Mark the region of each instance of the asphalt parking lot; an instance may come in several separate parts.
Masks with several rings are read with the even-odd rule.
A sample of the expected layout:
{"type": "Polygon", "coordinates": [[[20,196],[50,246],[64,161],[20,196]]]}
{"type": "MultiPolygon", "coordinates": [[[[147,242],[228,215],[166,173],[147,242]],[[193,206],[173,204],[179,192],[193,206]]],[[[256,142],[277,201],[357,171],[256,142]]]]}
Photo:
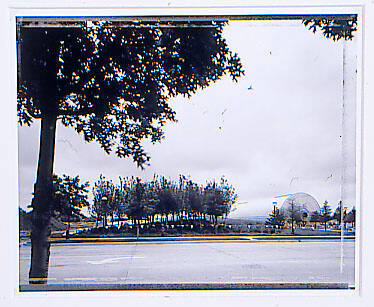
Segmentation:
{"type": "MultiPolygon", "coordinates": [[[[354,241],[345,241],[342,249],[339,240],[287,241],[254,241],[248,240],[226,241],[212,241],[158,242],[122,242],[63,244],[52,244],[51,252],[48,284],[70,285],[79,284],[159,284],[192,283],[343,283],[354,284],[354,241]]],[[[30,261],[30,245],[21,245],[20,250],[20,285],[28,285],[28,272],[30,261]]]]}

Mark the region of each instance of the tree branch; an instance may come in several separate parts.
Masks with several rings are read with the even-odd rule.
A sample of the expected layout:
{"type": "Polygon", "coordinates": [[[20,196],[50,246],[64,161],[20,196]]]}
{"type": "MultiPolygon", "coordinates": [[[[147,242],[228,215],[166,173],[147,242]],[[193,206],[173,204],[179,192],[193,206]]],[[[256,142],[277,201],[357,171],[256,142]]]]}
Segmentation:
{"type": "Polygon", "coordinates": [[[87,108],[82,108],[78,110],[59,110],[58,112],[58,116],[76,116],[87,115],[95,112],[95,111],[94,107],[85,107],[87,108]]]}

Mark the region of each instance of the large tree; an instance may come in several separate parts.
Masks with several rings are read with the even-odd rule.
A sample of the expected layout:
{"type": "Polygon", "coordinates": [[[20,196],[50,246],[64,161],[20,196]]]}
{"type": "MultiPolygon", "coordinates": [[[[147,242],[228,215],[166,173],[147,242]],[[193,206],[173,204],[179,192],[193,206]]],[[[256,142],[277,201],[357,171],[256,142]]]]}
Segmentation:
{"type": "Polygon", "coordinates": [[[168,98],[181,94],[188,97],[200,88],[204,88],[228,72],[234,80],[244,73],[238,56],[230,51],[222,35],[224,23],[207,21],[185,22],[150,22],[146,23],[132,22],[67,22],[56,24],[46,22],[42,27],[35,21],[18,23],[18,114],[20,124],[30,125],[35,118],[41,121],[40,146],[36,181],[34,192],[32,221],[30,283],[45,283],[48,276],[50,223],[53,199],[53,190],[52,179],[54,159],[56,124],[59,119],[63,125],[73,128],[84,137],[85,141],[96,141],[108,153],[114,150],[119,157],[131,157],[140,168],[148,162],[149,157],[144,151],[140,140],[148,137],[153,143],[162,139],[162,127],[167,120],[175,120],[175,114],[167,102],[168,98]]]}
{"type": "Polygon", "coordinates": [[[238,196],[235,191],[234,187],[228,183],[228,182],[223,176],[219,184],[214,181],[207,182],[206,186],[202,189],[202,201],[203,209],[211,218],[216,229],[217,227],[218,217],[227,216],[229,213],[238,196]]]}

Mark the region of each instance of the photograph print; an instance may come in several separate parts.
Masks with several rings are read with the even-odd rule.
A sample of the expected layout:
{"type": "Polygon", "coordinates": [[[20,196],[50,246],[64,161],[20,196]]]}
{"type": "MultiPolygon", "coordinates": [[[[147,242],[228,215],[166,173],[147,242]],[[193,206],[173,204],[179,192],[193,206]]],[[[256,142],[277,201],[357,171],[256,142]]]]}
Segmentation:
{"type": "Polygon", "coordinates": [[[276,15],[60,17],[16,17],[19,210],[19,291],[114,290],[230,290],[317,289],[352,290],[357,288],[356,208],[359,209],[357,151],[360,119],[357,86],[360,73],[357,65],[360,58],[359,15],[349,13],[321,15],[276,15]]]}

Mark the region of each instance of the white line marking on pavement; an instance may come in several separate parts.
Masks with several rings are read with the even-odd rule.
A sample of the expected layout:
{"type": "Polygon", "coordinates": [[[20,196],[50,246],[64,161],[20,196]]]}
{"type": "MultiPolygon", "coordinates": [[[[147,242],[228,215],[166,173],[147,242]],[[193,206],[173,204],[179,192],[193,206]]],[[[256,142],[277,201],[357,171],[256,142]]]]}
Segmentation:
{"type": "Polygon", "coordinates": [[[126,282],[133,281],[142,281],[146,279],[142,277],[134,278],[123,277],[119,279],[122,281],[128,281],[126,282]]]}
{"type": "Polygon", "coordinates": [[[115,282],[119,280],[119,278],[117,277],[97,277],[99,278],[93,277],[73,277],[69,278],[64,278],[64,281],[87,281],[104,282],[115,282]]]}
{"type": "Polygon", "coordinates": [[[115,282],[119,280],[118,277],[101,277],[96,279],[99,281],[102,282],[115,282]]]}
{"type": "Polygon", "coordinates": [[[64,281],[95,281],[98,279],[96,278],[64,278],[64,281]]]}
{"type": "Polygon", "coordinates": [[[109,258],[101,260],[93,261],[87,261],[87,263],[94,264],[100,264],[115,263],[121,261],[119,260],[130,259],[142,259],[145,257],[139,256],[123,256],[125,257],[109,258]]]}

